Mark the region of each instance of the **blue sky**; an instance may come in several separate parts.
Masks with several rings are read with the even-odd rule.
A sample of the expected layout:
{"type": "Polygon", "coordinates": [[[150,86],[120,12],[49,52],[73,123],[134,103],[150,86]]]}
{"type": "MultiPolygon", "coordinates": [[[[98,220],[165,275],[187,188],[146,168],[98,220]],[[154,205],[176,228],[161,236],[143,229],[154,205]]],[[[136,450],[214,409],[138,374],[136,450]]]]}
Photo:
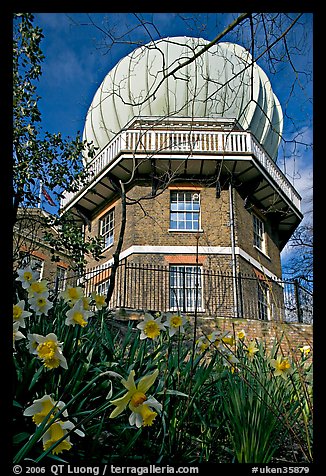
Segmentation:
{"type": "MultiPolygon", "coordinates": [[[[42,115],[42,129],[51,132],[60,132],[65,136],[75,136],[78,130],[82,134],[86,114],[95,93],[105,76],[119,60],[137,46],[129,41],[149,41],[149,34],[154,39],[169,36],[196,36],[211,40],[227,26],[239,14],[233,13],[210,13],[190,14],[164,13],[137,14],[138,18],[130,13],[35,13],[35,23],[43,29],[44,38],[41,44],[45,59],[42,65],[43,73],[37,87],[37,91],[41,99],[39,103],[42,115]],[[108,48],[108,36],[103,35],[103,30],[113,31],[117,37],[127,30],[133,31],[130,37],[126,36],[108,48]],[[147,20],[145,28],[135,28],[140,19],[147,20]]],[[[305,13],[290,33],[288,44],[293,62],[274,62],[275,70],[271,71],[263,56],[258,62],[270,78],[274,90],[281,103],[285,118],[283,136],[288,142],[279,152],[278,164],[303,197],[302,207],[304,212],[310,208],[309,201],[312,183],[312,148],[305,145],[312,144],[313,133],[312,124],[312,70],[313,14],[305,13]],[[296,146],[291,141],[294,137],[297,141],[296,146]],[[294,40],[297,48],[293,48],[294,40]]],[[[240,36],[229,35],[221,41],[234,41],[248,48],[249,28],[244,28],[240,36]]],[[[258,31],[256,33],[257,54],[265,45],[258,31]]],[[[271,53],[279,48],[279,43],[271,53]]],[[[290,14],[293,19],[297,14],[290,14]]]]}

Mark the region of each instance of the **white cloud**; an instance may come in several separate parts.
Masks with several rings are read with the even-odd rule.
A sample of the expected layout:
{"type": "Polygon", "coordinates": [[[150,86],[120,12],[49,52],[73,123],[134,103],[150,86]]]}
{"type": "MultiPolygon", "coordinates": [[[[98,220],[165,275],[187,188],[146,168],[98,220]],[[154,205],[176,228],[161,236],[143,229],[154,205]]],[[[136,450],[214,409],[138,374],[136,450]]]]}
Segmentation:
{"type": "Polygon", "coordinates": [[[313,167],[312,146],[313,142],[312,131],[310,128],[304,128],[291,137],[287,139],[285,145],[282,147],[284,155],[283,162],[278,164],[283,172],[291,183],[302,197],[301,210],[304,215],[304,219],[310,219],[313,206],[312,198],[313,190],[313,167]]]}
{"type": "MultiPolygon", "coordinates": [[[[283,150],[285,159],[283,159],[283,166],[278,164],[291,183],[302,197],[301,206],[301,211],[304,216],[301,225],[306,224],[312,221],[313,203],[313,159],[312,152],[313,134],[311,128],[305,128],[288,138],[285,147],[283,144],[283,150]]],[[[288,243],[282,251],[281,258],[283,265],[292,256],[295,251],[288,243]]]]}

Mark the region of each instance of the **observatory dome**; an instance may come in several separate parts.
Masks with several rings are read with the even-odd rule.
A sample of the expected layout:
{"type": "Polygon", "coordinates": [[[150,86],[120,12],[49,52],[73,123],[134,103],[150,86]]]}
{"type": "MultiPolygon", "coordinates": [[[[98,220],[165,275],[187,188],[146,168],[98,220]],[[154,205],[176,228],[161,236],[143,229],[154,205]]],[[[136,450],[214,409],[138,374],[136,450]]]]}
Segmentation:
{"type": "Polygon", "coordinates": [[[220,118],[235,119],[242,128],[251,132],[272,158],[276,160],[278,146],[281,138],[283,122],[283,117],[280,104],[272,89],[270,81],[262,68],[252,61],[250,53],[239,45],[227,42],[215,44],[202,54],[198,54],[209,42],[201,38],[183,37],[171,37],[152,42],[138,48],[120,60],[106,76],[97,91],[87,113],[83,135],[83,139],[93,142],[101,151],[113,137],[135,116],[210,118],[220,118]],[[175,70],[181,65],[181,69],[175,70]]]}

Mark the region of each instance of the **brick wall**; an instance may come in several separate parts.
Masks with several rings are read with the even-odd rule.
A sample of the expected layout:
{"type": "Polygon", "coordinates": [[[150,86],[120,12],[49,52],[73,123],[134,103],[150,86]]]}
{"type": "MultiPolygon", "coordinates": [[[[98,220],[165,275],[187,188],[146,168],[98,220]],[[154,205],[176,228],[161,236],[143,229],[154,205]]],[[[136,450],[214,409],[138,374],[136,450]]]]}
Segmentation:
{"type": "MultiPolygon", "coordinates": [[[[127,206],[127,219],[123,250],[128,249],[131,245],[154,246],[197,246],[196,233],[190,232],[169,231],[170,190],[168,189],[154,199],[150,198],[141,201],[141,206],[137,203],[127,206]]],[[[199,246],[216,246],[231,247],[229,207],[229,190],[222,190],[220,198],[216,198],[215,187],[205,188],[189,184],[179,184],[178,188],[192,189],[200,191],[201,201],[201,224],[203,231],[199,235],[199,246]]],[[[269,232],[268,222],[266,228],[267,234],[267,247],[269,258],[253,247],[253,232],[252,215],[243,207],[243,200],[236,190],[234,192],[234,206],[236,241],[235,245],[240,247],[274,274],[281,276],[280,254],[276,243],[269,232]]],[[[102,260],[98,262],[94,260],[89,261],[89,267],[95,266],[110,259],[115,251],[120,227],[121,206],[120,199],[108,205],[93,217],[90,236],[99,236],[99,221],[114,205],[115,211],[115,219],[114,242],[112,246],[104,251],[102,260]]],[[[136,200],[142,197],[151,197],[151,186],[145,185],[135,185],[128,193],[129,198],[136,200]]],[[[215,256],[211,255],[208,259],[216,266],[225,268],[226,261],[228,264],[228,271],[231,271],[231,257],[215,256]]],[[[142,255],[137,258],[138,262],[151,260],[156,263],[160,262],[154,255],[150,257],[142,255]]],[[[237,270],[247,273],[248,269],[241,269],[237,270]]],[[[249,270],[252,274],[252,265],[249,270]]],[[[240,266],[240,259],[237,264],[240,266]]]]}
{"type": "MultiPolygon", "coordinates": [[[[197,316],[197,324],[196,339],[203,335],[208,335],[214,331],[219,330],[223,332],[228,330],[231,335],[236,336],[238,332],[244,330],[246,334],[246,341],[253,339],[262,340],[268,349],[272,348],[275,342],[278,342],[284,355],[290,355],[299,358],[301,354],[298,348],[308,344],[313,352],[313,326],[305,324],[277,322],[273,321],[262,321],[253,319],[215,318],[202,317],[197,316]]],[[[134,311],[121,309],[114,312],[114,319],[121,323],[131,321],[135,321],[135,325],[143,320],[144,314],[142,311],[134,311]]],[[[188,319],[190,326],[187,331],[187,336],[192,340],[194,331],[194,320],[193,316],[188,319]]]]}
{"type": "Polygon", "coordinates": [[[217,329],[224,331],[230,331],[230,333],[236,335],[241,329],[245,331],[247,340],[258,338],[263,340],[270,349],[276,338],[280,344],[284,354],[292,354],[293,352],[299,355],[298,347],[305,345],[309,345],[313,348],[313,326],[296,323],[289,323],[270,321],[262,321],[254,319],[226,319],[214,318],[210,319],[198,317],[198,337],[203,333],[208,334],[217,329]]]}

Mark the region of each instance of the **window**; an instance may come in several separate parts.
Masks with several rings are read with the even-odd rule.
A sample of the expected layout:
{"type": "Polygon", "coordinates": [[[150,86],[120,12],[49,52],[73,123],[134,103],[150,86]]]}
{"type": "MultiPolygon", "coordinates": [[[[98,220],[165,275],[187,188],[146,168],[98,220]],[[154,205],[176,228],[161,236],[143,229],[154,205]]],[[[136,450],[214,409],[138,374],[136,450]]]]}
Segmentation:
{"type": "Polygon", "coordinates": [[[100,220],[100,235],[103,239],[104,240],[103,249],[105,249],[109,247],[113,244],[114,238],[114,210],[111,210],[104,218],[100,220]]]}
{"type": "Polygon", "coordinates": [[[37,280],[41,280],[43,276],[44,261],[41,259],[36,257],[29,254],[25,254],[22,259],[22,267],[30,266],[32,270],[36,273],[36,278],[37,280]]]}
{"type": "Polygon", "coordinates": [[[265,231],[264,222],[255,215],[253,215],[253,222],[254,242],[254,246],[255,246],[263,252],[265,253],[266,252],[266,248],[265,231]]]}
{"type": "Polygon", "coordinates": [[[170,266],[170,310],[178,310],[182,312],[194,311],[196,304],[196,289],[198,290],[197,297],[197,309],[202,310],[202,268],[199,266],[174,266],[170,266]]]}
{"type": "Polygon", "coordinates": [[[269,290],[268,285],[264,282],[259,280],[258,285],[258,319],[263,320],[268,320],[269,318],[269,290]]]}
{"type": "Polygon", "coordinates": [[[97,294],[103,295],[107,295],[107,293],[109,285],[109,280],[108,280],[101,283],[97,286],[97,294]]]}
{"type": "Polygon", "coordinates": [[[65,290],[66,286],[66,281],[67,273],[66,269],[60,266],[58,266],[57,269],[56,278],[56,282],[57,290],[60,292],[65,290]]]}
{"type": "Polygon", "coordinates": [[[200,227],[200,193],[189,191],[171,191],[170,198],[170,229],[173,230],[198,231],[200,227]]]}

